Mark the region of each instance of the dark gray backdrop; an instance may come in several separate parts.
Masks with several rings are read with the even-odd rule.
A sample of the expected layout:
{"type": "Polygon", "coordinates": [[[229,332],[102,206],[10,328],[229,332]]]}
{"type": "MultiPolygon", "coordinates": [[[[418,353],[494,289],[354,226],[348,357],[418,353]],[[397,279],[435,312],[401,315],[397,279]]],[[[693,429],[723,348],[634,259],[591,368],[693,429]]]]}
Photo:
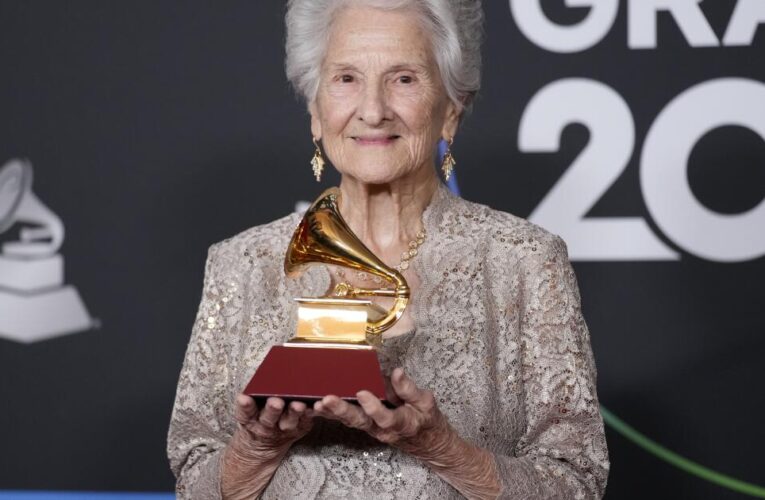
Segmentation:
{"type": "MultiPolygon", "coordinates": [[[[283,1],[178,2],[4,1],[0,2],[0,163],[15,157],[29,157],[35,168],[34,192],[65,221],[66,240],[62,248],[67,282],[76,286],[100,328],[27,345],[0,339],[0,430],[4,452],[0,456],[0,489],[171,490],[174,484],[165,459],[165,437],[177,376],[200,295],[204,257],[209,244],[290,212],[298,199],[310,199],[338,178],[331,174],[317,187],[308,164],[312,150],[306,112],[286,84],[283,74],[283,1]]],[[[715,262],[689,253],[663,234],[646,209],[639,182],[639,151],[650,125],[670,100],[691,86],[714,78],[734,76],[765,82],[765,27],[744,47],[691,47],[669,15],[658,16],[658,47],[639,51],[628,47],[626,2],[604,40],[587,50],[565,55],[540,48],[522,35],[506,1],[487,1],[484,85],[473,114],[463,125],[454,147],[462,196],[527,217],[588,143],[589,129],[577,124],[566,127],[557,153],[529,154],[518,151],[518,125],[527,102],[546,84],[565,77],[582,77],[606,83],[628,102],[635,120],[635,151],[626,169],[588,214],[596,217],[642,216],[664,243],[681,254],[680,261],[575,262],[598,366],[601,403],[634,427],[681,454],[723,473],[763,485],[761,451],[765,443],[762,357],[765,353],[764,260],[761,256],[734,263],[715,262]]],[[[746,127],[722,127],[706,135],[694,148],[687,175],[695,196],[709,209],[733,215],[753,208],[765,197],[765,141],[746,127]]],[[[608,498],[742,498],[673,468],[608,430],[612,467],[608,498]]],[[[736,1],[708,0],[701,7],[719,39],[723,36],[736,1]]],[[[588,8],[567,8],[561,0],[541,2],[550,20],[573,26],[587,17],[588,8]]],[[[18,227],[0,237],[14,239],[18,227]]]]}

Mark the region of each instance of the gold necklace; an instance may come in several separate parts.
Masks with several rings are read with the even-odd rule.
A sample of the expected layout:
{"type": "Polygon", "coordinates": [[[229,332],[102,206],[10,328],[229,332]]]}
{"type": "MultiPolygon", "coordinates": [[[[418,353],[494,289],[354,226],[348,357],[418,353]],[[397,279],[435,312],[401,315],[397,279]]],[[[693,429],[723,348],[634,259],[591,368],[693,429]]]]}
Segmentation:
{"type": "Polygon", "coordinates": [[[414,240],[410,241],[408,245],[408,250],[406,250],[402,253],[400,262],[395,268],[397,271],[402,272],[408,269],[410,262],[418,253],[419,247],[425,242],[426,234],[424,226],[417,234],[414,240]]]}
{"type": "MultiPolygon", "coordinates": [[[[412,260],[418,253],[420,247],[425,241],[427,234],[424,227],[416,234],[415,238],[408,243],[408,248],[401,255],[400,263],[393,267],[400,273],[402,273],[408,269],[412,260]]],[[[370,275],[363,271],[357,271],[356,274],[357,278],[363,281],[370,281],[370,275]]],[[[372,274],[371,280],[378,285],[382,285],[383,281],[381,277],[372,274]]],[[[342,268],[337,267],[336,271],[341,280],[346,281],[346,276],[342,268]]]]}

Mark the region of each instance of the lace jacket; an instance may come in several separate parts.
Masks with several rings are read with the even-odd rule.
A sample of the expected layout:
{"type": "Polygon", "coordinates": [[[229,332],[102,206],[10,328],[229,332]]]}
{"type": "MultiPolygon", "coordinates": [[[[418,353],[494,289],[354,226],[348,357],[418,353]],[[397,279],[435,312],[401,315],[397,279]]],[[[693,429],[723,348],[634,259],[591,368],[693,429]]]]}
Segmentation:
{"type": "MultiPolygon", "coordinates": [[[[493,453],[502,479],[502,498],[550,498],[575,499],[603,497],[609,466],[607,450],[595,387],[596,373],[587,328],[581,313],[578,288],[563,240],[520,218],[463,200],[441,186],[422,217],[428,237],[411,263],[422,284],[409,305],[415,330],[386,341],[378,353],[386,371],[400,365],[421,387],[433,390],[442,411],[461,436],[493,453]]],[[[282,266],[287,244],[301,216],[295,214],[252,229],[210,247],[206,266],[203,295],[182,369],[168,436],[168,456],[177,481],[178,499],[220,499],[220,458],[236,426],[233,416],[234,397],[241,392],[270,347],[293,336],[296,320],[294,297],[323,295],[331,285],[328,269],[318,264],[297,278],[285,278],[282,266]]],[[[292,447],[263,494],[263,498],[369,498],[392,499],[459,498],[458,492],[414,458],[336,423],[319,419],[311,432],[292,447]]]]}

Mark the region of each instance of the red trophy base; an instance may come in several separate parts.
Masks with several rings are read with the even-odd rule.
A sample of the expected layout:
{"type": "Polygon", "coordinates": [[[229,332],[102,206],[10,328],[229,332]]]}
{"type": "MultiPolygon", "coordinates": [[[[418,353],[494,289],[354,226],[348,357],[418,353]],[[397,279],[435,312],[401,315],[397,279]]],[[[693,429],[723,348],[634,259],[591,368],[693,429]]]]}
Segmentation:
{"type": "Polygon", "coordinates": [[[269,397],[278,397],[288,401],[301,401],[310,404],[321,399],[327,395],[334,395],[351,402],[357,402],[356,394],[362,390],[369,391],[390,406],[386,399],[385,384],[376,352],[372,349],[337,348],[331,347],[304,347],[279,345],[272,347],[243,392],[254,398],[261,404],[269,397]]]}

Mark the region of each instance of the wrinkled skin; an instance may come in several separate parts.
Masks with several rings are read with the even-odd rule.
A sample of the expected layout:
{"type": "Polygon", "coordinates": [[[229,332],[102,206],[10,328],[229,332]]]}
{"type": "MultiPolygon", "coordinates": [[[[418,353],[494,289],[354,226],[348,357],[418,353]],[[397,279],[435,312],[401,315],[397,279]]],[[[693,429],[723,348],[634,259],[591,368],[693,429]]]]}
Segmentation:
{"type": "Polygon", "coordinates": [[[312,133],[322,144],[329,159],[345,180],[377,185],[403,181],[411,177],[421,180],[425,170],[432,171],[436,144],[440,138],[451,139],[456,132],[459,117],[457,107],[447,96],[432,52],[429,38],[411,13],[394,11],[390,12],[364,8],[348,8],[339,13],[332,27],[316,100],[310,105],[312,133]]]}
{"type": "Polygon", "coordinates": [[[437,406],[432,392],[418,388],[415,383],[398,367],[392,373],[390,383],[392,390],[388,397],[397,407],[393,409],[386,408],[379,399],[368,391],[362,391],[357,394],[359,405],[352,404],[332,395],[325,397],[314,405],[315,415],[339,421],[349,427],[363,430],[381,442],[411,450],[428,447],[425,441],[430,441],[435,434],[447,432],[446,421],[437,406]],[[427,434],[431,435],[426,439],[427,434]]]}

